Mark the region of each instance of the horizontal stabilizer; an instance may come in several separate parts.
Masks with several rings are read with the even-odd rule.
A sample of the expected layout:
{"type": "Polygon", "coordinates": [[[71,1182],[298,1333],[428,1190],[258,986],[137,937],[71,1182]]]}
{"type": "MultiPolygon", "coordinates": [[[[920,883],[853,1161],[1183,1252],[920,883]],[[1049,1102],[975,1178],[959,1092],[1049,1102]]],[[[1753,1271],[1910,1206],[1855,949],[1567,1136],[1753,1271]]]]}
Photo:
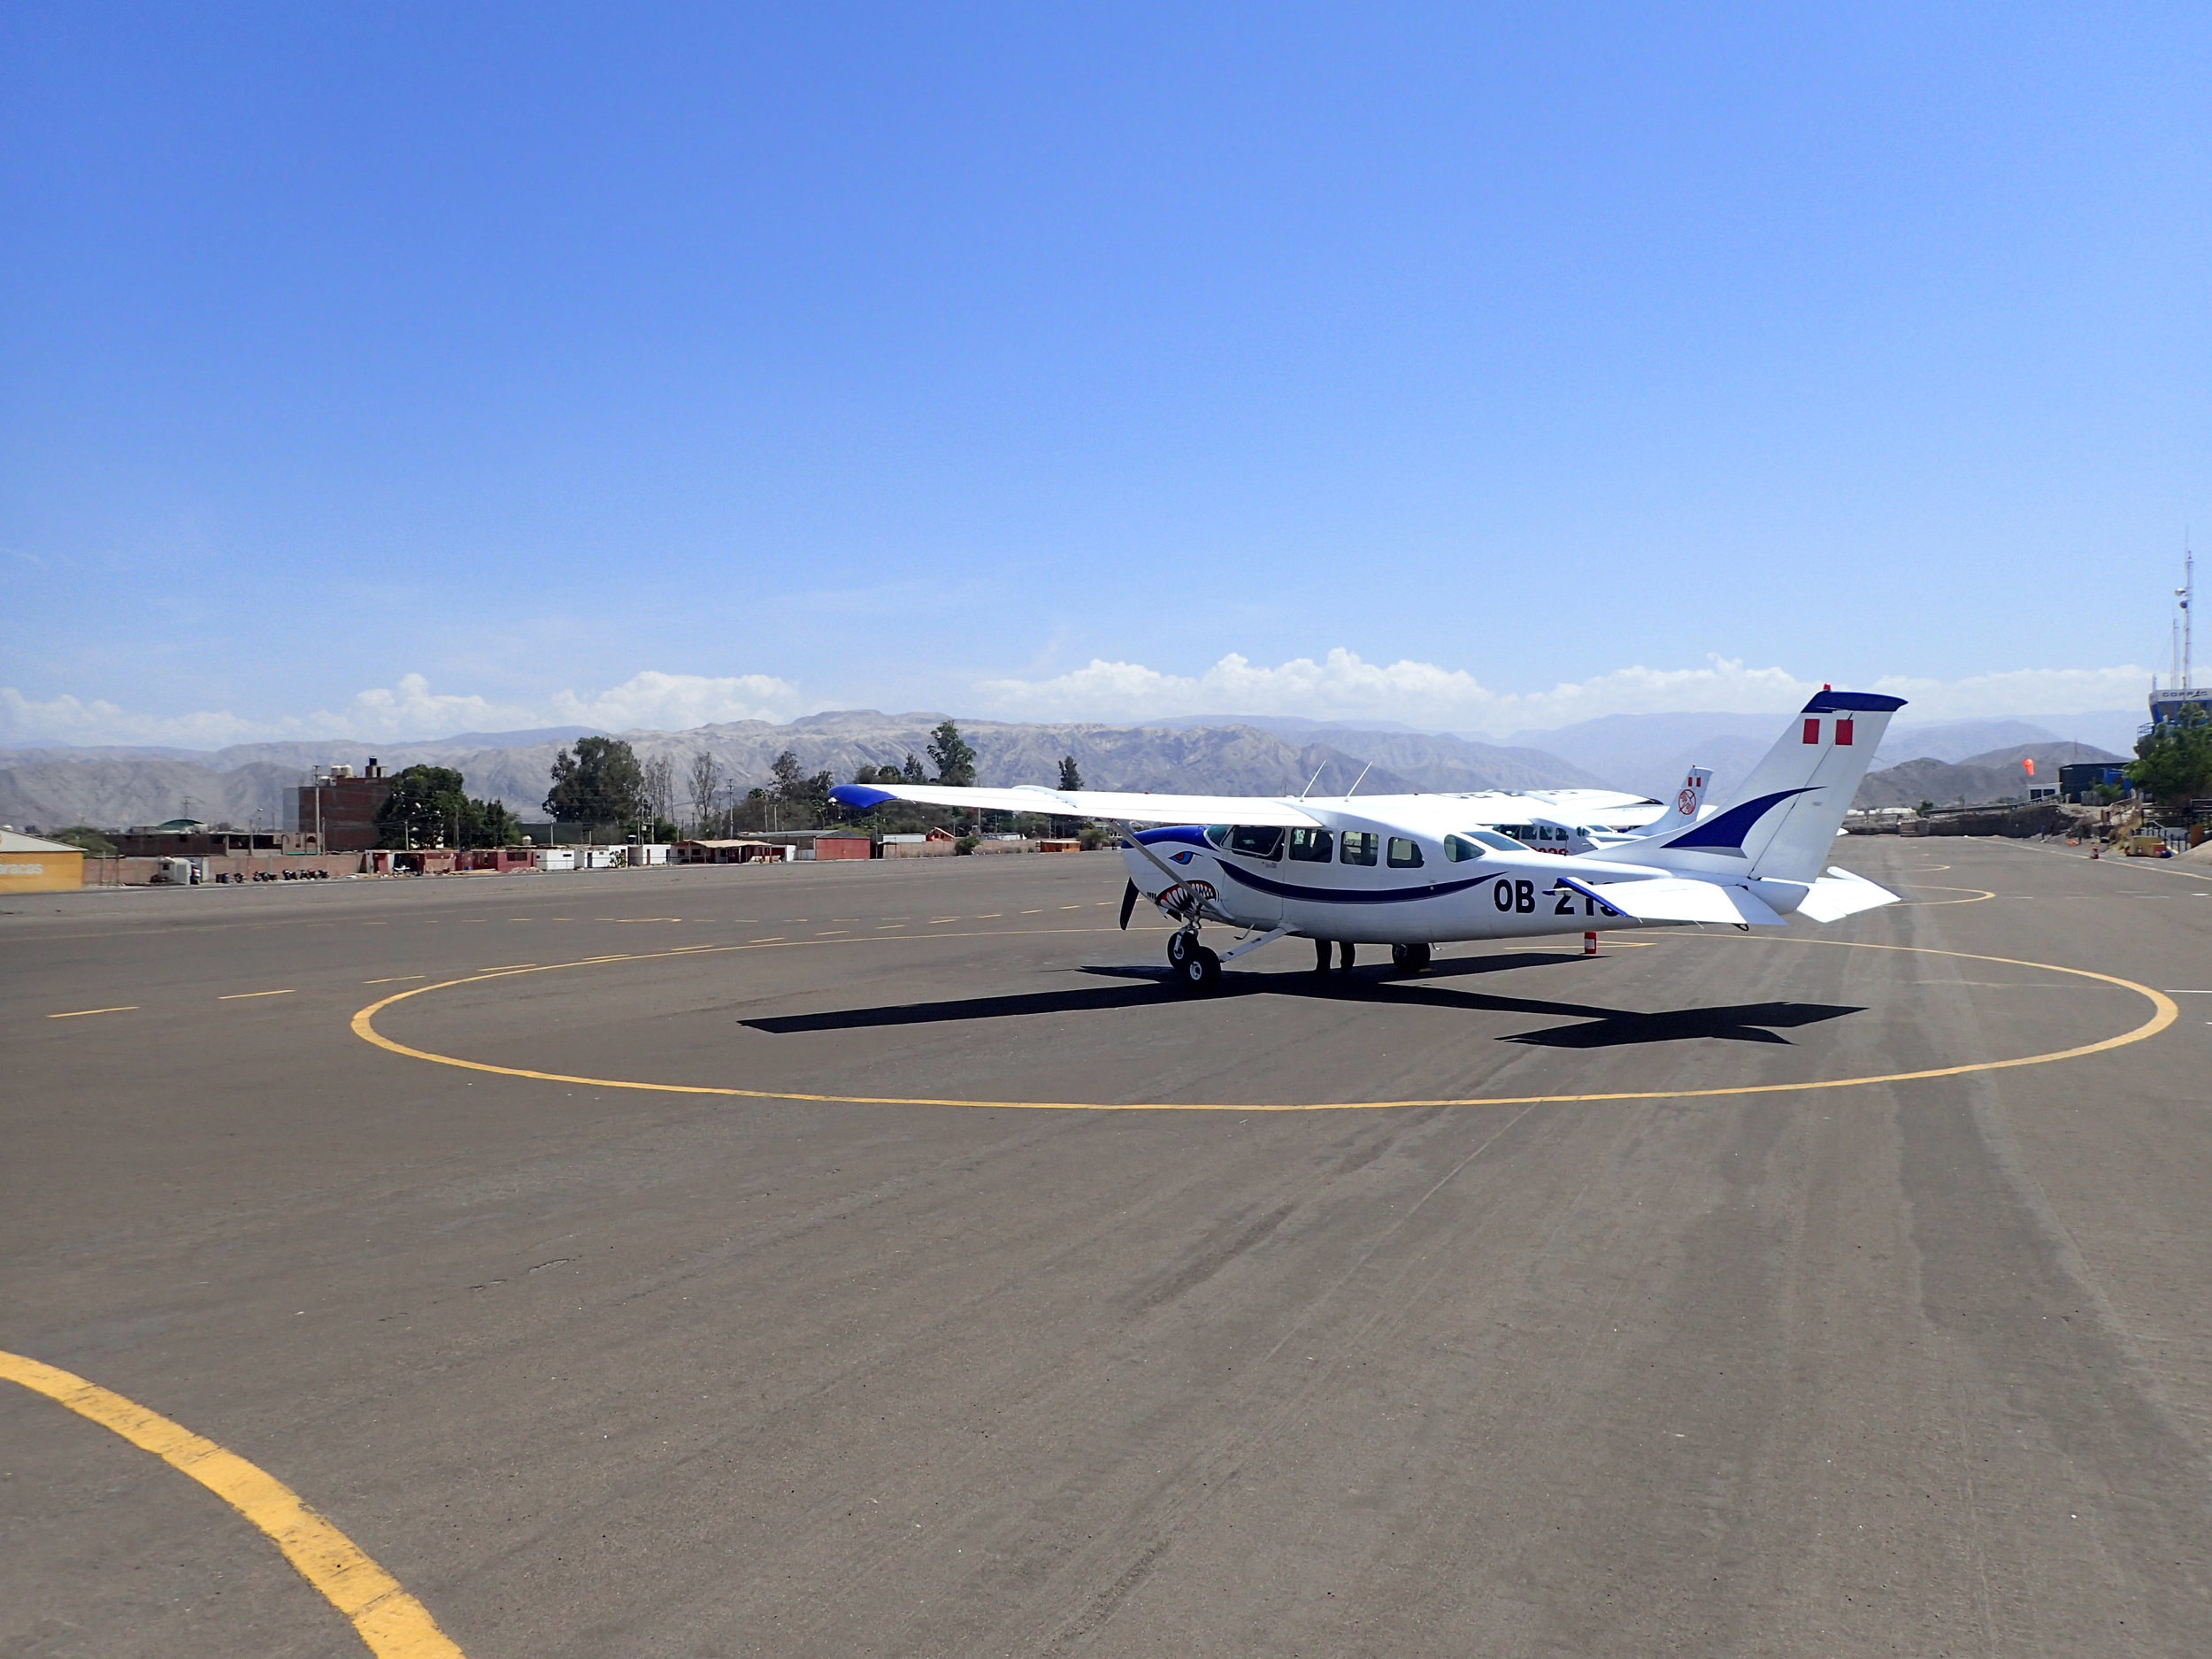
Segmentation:
{"type": "Polygon", "coordinates": [[[1796,913],[1824,925],[1849,915],[1900,901],[1898,895],[1865,879],[1840,868],[1832,868],[1810,884],[1805,898],[1798,905],[1796,913]]]}
{"type": "Polygon", "coordinates": [[[1562,876],[1559,885],[1637,920],[1648,922],[1715,923],[1740,926],[1785,926],[1784,919],[1760,899],[1740,887],[1688,878],[1667,878],[1597,884],[1562,876]]]}
{"type": "Polygon", "coordinates": [[[830,791],[831,800],[850,810],[866,810],[895,800],[948,808],[1162,824],[1226,824],[1267,827],[1299,827],[1317,825],[1322,820],[1289,800],[1234,796],[1051,789],[1038,786],[975,787],[899,783],[837,785],[830,791]]]}

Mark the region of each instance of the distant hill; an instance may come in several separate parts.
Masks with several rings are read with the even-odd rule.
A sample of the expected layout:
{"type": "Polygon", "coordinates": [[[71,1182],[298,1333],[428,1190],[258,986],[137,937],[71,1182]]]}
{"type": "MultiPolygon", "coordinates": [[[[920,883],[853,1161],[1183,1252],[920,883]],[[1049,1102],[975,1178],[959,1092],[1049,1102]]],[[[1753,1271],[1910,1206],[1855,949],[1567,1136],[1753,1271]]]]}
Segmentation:
{"type": "Polygon", "coordinates": [[[1709,766],[1716,772],[1709,798],[1720,801],[1772,745],[1788,717],[1778,714],[1676,713],[1610,716],[1546,732],[1523,732],[1508,740],[1509,743],[1540,746],[1614,787],[1667,799],[1680,787],[1685,772],[1692,765],[1709,766]]]}
{"type": "MultiPolygon", "coordinates": [[[[1611,786],[1664,796],[1677,787],[1688,767],[1703,764],[1715,772],[1710,799],[1724,800],[1784,732],[1787,714],[1655,714],[1614,716],[1548,731],[1517,733],[1509,742],[1535,745],[1606,779],[1611,786]]],[[[2093,758],[2116,747],[2131,750],[2136,716],[2122,711],[2049,718],[2045,724],[2011,718],[1941,722],[1897,720],[1886,732],[1876,764],[1886,769],[1919,759],[1964,764],[2016,764],[2023,755],[2033,752],[2042,767],[2047,753],[2074,752],[2070,739],[2080,739],[2082,758],[2093,758]],[[1982,758],[1993,753],[2002,757],[1993,764],[1982,758]]]]}
{"type": "Polygon", "coordinates": [[[1939,805],[1983,804],[2008,799],[2024,800],[2031,785],[2056,784],[2060,765],[2078,761],[2119,761],[2124,757],[2087,745],[2055,742],[2010,746],[1951,763],[1924,757],[1870,772],[1861,784],[1853,805],[1863,809],[1893,806],[1916,806],[1924,800],[1939,805]],[[2036,761],[2037,773],[2032,781],[2020,763],[2030,757],[2036,761]]]}
{"type": "MultiPolygon", "coordinates": [[[[1073,754],[1088,785],[1136,790],[1248,793],[1341,792],[1357,783],[1363,794],[1591,785],[1601,781],[1552,754],[1412,733],[1331,728],[1307,741],[1242,724],[1196,728],[962,721],[963,731],[978,752],[981,783],[1054,782],[1061,756],[1073,754]]],[[[472,794],[500,799],[518,813],[539,816],[554,755],[585,730],[562,727],[555,736],[507,733],[478,746],[458,738],[429,743],[297,743],[243,745],[189,758],[51,749],[9,753],[0,769],[0,821],[51,827],[82,822],[111,828],[184,816],[237,823],[288,821],[295,788],[316,764],[363,764],[373,754],[390,770],[425,761],[461,770],[472,794]]],[[[774,757],[788,747],[809,772],[825,770],[844,781],[863,765],[900,764],[910,753],[926,757],[929,733],[942,715],[856,710],[811,715],[785,725],[746,720],[676,733],[624,733],[642,757],[669,757],[681,776],[693,755],[710,751],[737,791],[766,783],[774,757]]]]}

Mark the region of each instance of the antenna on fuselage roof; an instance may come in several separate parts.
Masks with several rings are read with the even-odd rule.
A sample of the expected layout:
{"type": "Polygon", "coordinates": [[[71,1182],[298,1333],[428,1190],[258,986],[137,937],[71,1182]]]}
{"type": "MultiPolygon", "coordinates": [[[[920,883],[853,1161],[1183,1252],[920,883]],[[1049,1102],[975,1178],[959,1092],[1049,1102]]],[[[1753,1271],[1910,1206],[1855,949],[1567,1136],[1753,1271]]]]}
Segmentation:
{"type": "Polygon", "coordinates": [[[1348,800],[1355,792],[1359,784],[1371,769],[1373,764],[1371,761],[1363,766],[1362,772],[1355,780],[1354,784],[1348,791],[1345,798],[1348,800]]]}
{"type": "Polygon", "coordinates": [[[1298,798],[1301,802],[1306,798],[1328,763],[1325,760],[1316,772],[1298,798]]]}

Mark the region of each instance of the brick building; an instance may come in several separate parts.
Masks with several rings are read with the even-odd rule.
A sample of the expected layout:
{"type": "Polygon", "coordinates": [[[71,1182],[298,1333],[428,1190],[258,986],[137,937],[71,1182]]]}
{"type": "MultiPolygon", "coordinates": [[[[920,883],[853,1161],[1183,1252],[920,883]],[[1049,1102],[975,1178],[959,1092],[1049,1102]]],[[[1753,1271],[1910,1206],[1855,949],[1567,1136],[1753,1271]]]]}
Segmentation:
{"type": "Polygon", "coordinates": [[[362,852],[377,847],[376,814],[395,787],[376,757],[371,757],[360,776],[349,766],[333,766],[311,785],[298,787],[298,827],[305,834],[319,834],[321,848],[329,852],[362,852]]]}

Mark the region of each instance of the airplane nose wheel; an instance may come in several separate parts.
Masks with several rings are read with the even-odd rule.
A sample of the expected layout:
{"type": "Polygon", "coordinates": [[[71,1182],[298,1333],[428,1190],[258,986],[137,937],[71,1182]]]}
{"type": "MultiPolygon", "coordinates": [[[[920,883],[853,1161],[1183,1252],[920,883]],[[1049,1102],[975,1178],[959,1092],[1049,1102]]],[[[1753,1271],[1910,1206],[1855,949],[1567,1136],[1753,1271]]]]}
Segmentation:
{"type": "Polygon", "coordinates": [[[1178,990],[1188,994],[1207,994],[1217,989],[1222,971],[1218,954],[1199,943],[1194,934],[1179,931],[1170,938],[1168,952],[1171,979],[1178,990]]]}

